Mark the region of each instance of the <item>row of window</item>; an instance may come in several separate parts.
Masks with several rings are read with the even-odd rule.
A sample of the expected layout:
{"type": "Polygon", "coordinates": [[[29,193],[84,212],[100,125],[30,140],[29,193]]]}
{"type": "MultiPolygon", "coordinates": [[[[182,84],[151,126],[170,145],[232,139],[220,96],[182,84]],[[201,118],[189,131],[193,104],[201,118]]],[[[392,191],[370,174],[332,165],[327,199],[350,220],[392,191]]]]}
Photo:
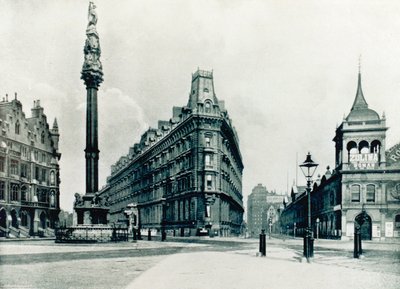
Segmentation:
{"type": "MultiPolygon", "coordinates": [[[[18,184],[11,184],[10,187],[10,201],[27,201],[28,199],[28,190],[26,186],[22,186],[21,189],[18,184]],[[19,191],[20,193],[20,198],[19,195],[19,191]]],[[[49,197],[48,190],[44,189],[37,189],[37,196],[38,202],[42,202],[45,203],[49,201],[49,197]]],[[[1,181],[0,182],[0,200],[5,200],[5,182],[1,181]]]]}
{"type": "MultiPolygon", "coordinates": [[[[15,124],[15,134],[19,135],[21,132],[20,127],[20,123],[18,119],[17,122],[15,124]]],[[[46,132],[42,131],[40,139],[42,144],[46,143],[45,142],[45,133],[46,132]]],[[[28,136],[30,139],[31,135],[31,133],[29,130],[28,132],[28,136]]],[[[36,134],[33,135],[36,142],[37,139],[37,135],[36,134]]]]}
{"type": "MultiPolygon", "coordinates": [[[[354,202],[360,202],[361,200],[361,186],[359,185],[352,185],[351,188],[351,201],[354,202]]],[[[374,185],[371,184],[366,186],[366,202],[375,202],[375,198],[376,190],[375,185],[374,185]]]]}
{"type": "MultiPolygon", "coordinates": [[[[360,202],[361,200],[361,186],[356,184],[351,186],[351,201],[354,202],[360,202]]],[[[369,202],[375,202],[376,186],[372,184],[370,184],[366,186],[366,201],[369,202]]],[[[400,195],[400,184],[398,184],[395,186],[395,190],[398,195],[400,195]]]]}
{"type": "MultiPolygon", "coordinates": [[[[10,164],[10,174],[13,175],[20,176],[24,178],[28,178],[30,172],[29,171],[29,167],[27,163],[20,162],[17,160],[11,159],[10,164]]],[[[37,180],[41,182],[46,182],[48,173],[47,169],[38,167],[39,166],[35,166],[34,177],[37,180]]],[[[2,156],[0,156],[0,172],[5,172],[5,158],[2,156]]],[[[51,170],[50,175],[50,183],[51,185],[55,185],[55,172],[51,170]]]]}

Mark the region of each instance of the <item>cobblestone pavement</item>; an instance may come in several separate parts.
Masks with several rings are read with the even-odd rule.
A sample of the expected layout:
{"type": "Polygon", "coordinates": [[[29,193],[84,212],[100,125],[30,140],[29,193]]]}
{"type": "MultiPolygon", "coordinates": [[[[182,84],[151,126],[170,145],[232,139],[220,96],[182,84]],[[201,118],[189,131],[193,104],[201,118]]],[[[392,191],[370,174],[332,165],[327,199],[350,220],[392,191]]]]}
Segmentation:
{"type": "Polygon", "coordinates": [[[251,288],[280,288],[314,288],[314,284],[319,284],[320,288],[397,288],[400,281],[400,253],[398,244],[374,243],[363,243],[365,255],[364,259],[352,259],[352,242],[319,240],[315,244],[315,256],[311,264],[301,263],[302,239],[267,239],[267,254],[265,258],[257,257],[258,241],[254,239],[204,238],[174,238],[167,242],[151,241],[99,244],[57,244],[51,241],[0,242],[0,288],[78,288],[150,288],[154,289],[171,288],[251,288]]]}

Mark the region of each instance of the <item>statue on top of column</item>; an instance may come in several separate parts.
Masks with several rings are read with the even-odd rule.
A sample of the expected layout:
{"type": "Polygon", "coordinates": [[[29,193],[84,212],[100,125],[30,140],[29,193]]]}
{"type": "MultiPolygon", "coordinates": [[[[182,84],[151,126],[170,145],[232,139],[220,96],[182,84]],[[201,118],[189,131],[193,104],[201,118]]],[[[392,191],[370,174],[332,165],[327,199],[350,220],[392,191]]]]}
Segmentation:
{"type": "Polygon", "coordinates": [[[88,25],[86,30],[86,34],[87,38],[85,42],[84,51],[84,61],[82,69],[82,74],[81,78],[85,81],[85,84],[91,86],[98,87],[103,80],[102,65],[100,59],[101,52],[98,33],[97,34],[96,27],[97,21],[98,19],[95,10],[96,7],[92,1],[89,2],[88,17],[88,25]]]}
{"type": "Polygon", "coordinates": [[[97,23],[97,13],[95,11],[96,6],[94,4],[91,0],[89,4],[88,17],[88,28],[92,27],[90,26],[95,26],[97,23]]]}

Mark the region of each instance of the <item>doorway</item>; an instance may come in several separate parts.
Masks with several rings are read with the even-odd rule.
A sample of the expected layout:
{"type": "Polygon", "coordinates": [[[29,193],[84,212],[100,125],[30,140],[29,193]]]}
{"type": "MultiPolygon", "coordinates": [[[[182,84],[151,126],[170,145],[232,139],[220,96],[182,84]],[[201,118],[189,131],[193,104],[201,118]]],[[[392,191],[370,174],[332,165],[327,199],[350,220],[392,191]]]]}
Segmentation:
{"type": "Polygon", "coordinates": [[[372,223],[371,219],[369,215],[365,213],[366,214],[360,214],[355,218],[356,222],[360,225],[360,229],[361,239],[364,240],[371,240],[372,238],[372,223]]]}

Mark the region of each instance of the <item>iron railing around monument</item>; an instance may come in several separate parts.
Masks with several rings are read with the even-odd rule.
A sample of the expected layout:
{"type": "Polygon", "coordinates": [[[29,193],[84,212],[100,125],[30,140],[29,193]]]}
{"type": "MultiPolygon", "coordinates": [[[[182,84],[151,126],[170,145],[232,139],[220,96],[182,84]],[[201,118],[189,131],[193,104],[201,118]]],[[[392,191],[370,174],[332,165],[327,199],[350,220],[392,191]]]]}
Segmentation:
{"type": "Polygon", "coordinates": [[[120,228],[104,226],[74,226],[72,227],[58,227],[55,229],[56,243],[85,243],[108,242],[115,242],[128,241],[128,228],[120,228]]]}

